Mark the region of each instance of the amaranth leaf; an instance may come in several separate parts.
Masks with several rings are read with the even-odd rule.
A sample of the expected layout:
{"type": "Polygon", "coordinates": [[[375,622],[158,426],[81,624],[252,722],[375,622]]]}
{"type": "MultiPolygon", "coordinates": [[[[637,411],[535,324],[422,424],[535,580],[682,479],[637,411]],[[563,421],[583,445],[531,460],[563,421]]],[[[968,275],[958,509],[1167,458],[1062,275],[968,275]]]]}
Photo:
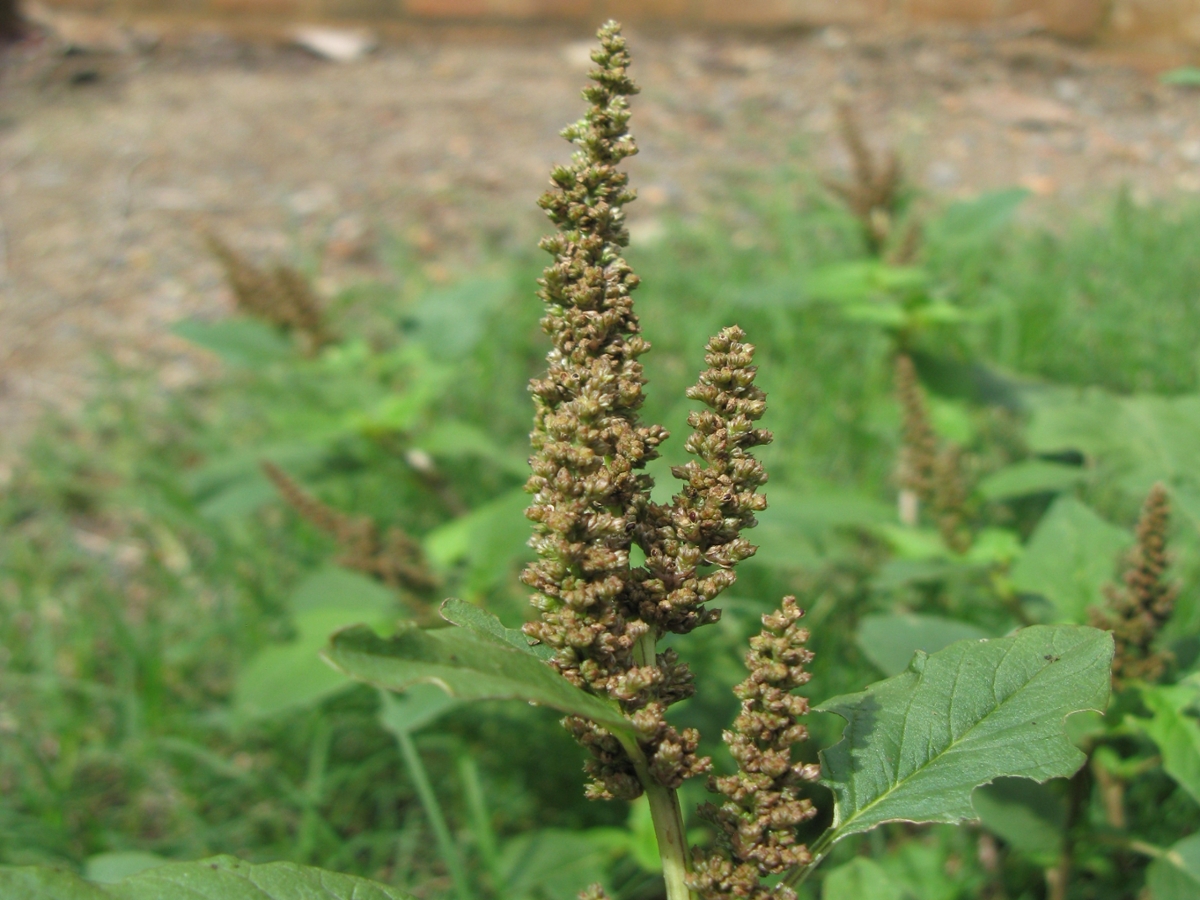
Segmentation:
{"type": "Polygon", "coordinates": [[[631,724],[616,707],[577,688],[530,652],[458,627],[423,630],[410,623],[403,623],[394,637],[384,640],[366,626],[355,626],[334,634],[323,655],[328,661],[351,677],[391,691],[402,691],[414,684],[436,684],[452,696],[465,700],[516,699],[547,706],[569,714],[585,717],[621,734],[631,734],[631,724]]]}
{"type": "Polygon", "coordinates": [[[148,870],[112,884],[95,884],[70,873],[42,867],[0,867],[0,895],[7,900],[160,900],[186,897],[190,900],[304,900],[410,900],[409,896],[393,888],[352,876],[281,862],[253,866],[229,855],[194,862],[172,863],[148,870]]]}
{"type": "Polygon", "coordinates": [[[836,803],[831,842],[889,821],[953,823],[977,817],[970,799],[973,789],[1005,775],[1041,780],[1072,775],[1086,758],[1066,737],[1063,720],[1070,714],[1087,709],[1104,710],[1109,695],[1113,643],[1110,634],[1084,626],[1032,626],[1011,637],[984,641],[960,641],[932,655],[917,654],[908,671],[854,694],[836,697],[816,709],[837,714],[848,720],[841,742],[822,752],[824,782],[835,792],[836,803]]]}

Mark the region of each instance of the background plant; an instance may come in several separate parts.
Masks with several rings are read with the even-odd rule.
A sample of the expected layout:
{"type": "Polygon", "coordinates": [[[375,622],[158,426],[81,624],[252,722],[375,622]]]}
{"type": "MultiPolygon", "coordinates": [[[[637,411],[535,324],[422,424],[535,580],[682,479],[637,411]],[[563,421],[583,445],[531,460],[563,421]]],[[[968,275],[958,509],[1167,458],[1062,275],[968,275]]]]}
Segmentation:
{"type": "MultiPolygon", "coordinates": [[[[481,602],[515,628],[527,601],[516,577],[525,561],[526,380],[539,371],[544,348],[528,290],[540,263],[503,259],[449,285],[433,283],[399,250],[392,283],[355,287],[326,307],[337,341],[311,360],[290,340],[248,318],[180,326],[226,361],[219,380],[169,394],[148,378],[112,368],[85,417],[48,425],[4,492],[2,644],[6,655],[0,727],[0,852],[8,863],[46,862],[98,872],[115,851],[187,859],[230,850],[253,860],[291,859],[370,876],[431,897],[453,892],[397,741],[381,722],[377,695],[330,682],[278,710],[254,711],[257,676],[312,671],[317,644],[333,626],[408,610],[405,599],[326,566],[344,551],[281,504],[258,464],[269,458],[326,505],[417,537],[448,593],[481,602]],[[317,600],[334,595],[347,614],[338,620],[317,600]]],[[[928,291],[967,314],[927,328],[912,351],[937,440],[961,447],[975,476],[974,548],[954,555],[930,526],[902,527],[894,510],[901,417],[892,386],[894,327],[852,315],[828,290],[829,269],[864,258],[858,223],[798,171],[749,177],[704,222],[676,223],[660,246],[633,250],[643,328],[654,337],[646,420],[678,423],[704,341],[733,320],[754,336],[775,439],[759,456],[772,475],[770,499],[722,622],[689,636],[687,653],[711,687],[681,706],[679,723],[709,737],[698,751],[730,767],[716,736],[731,721],[742,650],[769,598],[795,592],[807,607],[814,690],[827,697],[901,670],[917,646],[1006,633],[1020,618],[1087,622],[1087,606],[1102,606],[1148,489],[1161,479],[1172,495],[1171,580],[1180,587],[1175,611],[1158,640],[1176,656],[1164,703],[1109,720],[1161,724],[1154,734],[1183,734],[1167,754],[1141,726],[1121,729],[1086,795],[1085,820],[1104,822],[1102,777],[1116,773],[1128,805],[1122,852],[1106,839],[1076,852],[1070,897],[1188,889],[1189,844],[1157,857],[1196,827],[1195,791],[1185,788],[1191,716],[1187,690],[1196,655],[1194,449],[1196,212],[1186,204],[1140,207],[1118,196],[1105,216],[1051,231],[1016,223],[991,197],[930,211],[917,267],[928,291]],[[755,237],[739,250],[726,239],[733,219],[755,237]]],[[[410,732],[480,895],[571,897],[579,886],[552,861],[567,854],[587,881],[606,878],[614,897],[654,896],[654,856],[645,807],[582,803],[577,756],[549,712],[501,704],[451,709],[410,732]],[[556,749],[532,759],[520,749],[526,739],[556,749]]],[[[816,879],[829,896],[1041,897],[1063,828],[1055,786],[1049,804],[1013,791],[991,805],[1014,813],[1007,827],[989,814],[985,830],[893,826],[840,843],[816,879]]],[[[841,720],[813,713],[804,758],[835,741],[841,720]]],[[[675,441],[650,468],[662,484],[685,458],[675,441]]],[[[863,302],[887,305],[897,289],[868,280],[863,302]]]]}

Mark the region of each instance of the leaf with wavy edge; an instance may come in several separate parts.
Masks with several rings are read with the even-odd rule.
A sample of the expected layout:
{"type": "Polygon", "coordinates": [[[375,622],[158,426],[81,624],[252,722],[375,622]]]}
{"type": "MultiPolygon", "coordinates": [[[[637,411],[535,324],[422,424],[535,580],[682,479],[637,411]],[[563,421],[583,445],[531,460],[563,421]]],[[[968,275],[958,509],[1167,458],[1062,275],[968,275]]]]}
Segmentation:
{"type": "Polygon", "coordinates": [[[112,884],[99,884],[87,881],[71,873],[40,867],[0,867],[0,896],[7,900],[166,900],[172,898],[195,900],[366,900],[412,900],[409,896],[394,888],[356,877],[288,863],[253,865],[228,855],[199,861],[168,864],[144,871],[112,884]]]}
{"type": "Polygon", "coordinates": [[[578,689],[532,653],[492,636],[480,636],[463,627],[423,630],[404,622],[393,638],[382,639],[366,626],[355,626],[335,633],[323,655],[336,668],[354,678],[388,690],[402,691],[414,684],[435,684],[454,697],[466,700],[517,699],[587,718],[609,729],[627,735],[632,733],[632,725],[614,705],[578,689]]]}
{"type": "Polygon", "coordinates": [[[847,719],[842,742],[822,752],[823,780],[836,794],[835,818],[825,845],[891,821],[952,823],[977,818],[971,802],[972,790],[1004,775],[1042,780],[1073,775],[1086,757],[1070,743],[1063,729],[1066,716],[1084,710],[1104,710],[1109,696],[1113,645],[1111,635],[1090,627],[1068,626],[1031,626],[1010,637],[985,641],[960,641],[931,655],[918,653],[907,671],[854,694],[834,698],[815,708],[847,719]]]}

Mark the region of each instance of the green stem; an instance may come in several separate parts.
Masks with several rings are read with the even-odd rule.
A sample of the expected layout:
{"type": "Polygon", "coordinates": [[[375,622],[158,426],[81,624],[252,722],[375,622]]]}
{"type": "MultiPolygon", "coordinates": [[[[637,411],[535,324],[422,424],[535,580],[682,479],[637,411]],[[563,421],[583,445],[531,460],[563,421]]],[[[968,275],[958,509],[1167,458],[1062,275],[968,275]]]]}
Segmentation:
{"type": "Polygon", "coordinates": [[[394,732],[418,796],[432,827],[442,858],[450,872],[458,900],[474,900],[474,895],[466,875],[465,866],[452,837],[423,763],[409,734],[405,732],[394,732]]]}
{"type": "MultiPolygon", "coordinates": [[[[691,863],[682,814],[676,791],[661,784],[650,773],[647,761],[635,738],[629,735],[616,734],[633,762],[639,779],[648,799],[663,869],[667,900],[697,900],[687,885],[687,877],[691,870],[691,863]]],[[[640,638],[634,648],[634,660],[639,665],[650,665],[656,661],[656,638],[652,630],[640,638]]]]}
{"type": "Polygon", "coordinates": [[[325,775],[332,736],[332,729],[328,721],[318,714],[309,751],[306,779],[300,794],[302,816],[297,845],[297,856],[304,863],[312,862],[317,842],[317,834],[320,824],[320,806],[324,791],[325,775]]]}
{"type": "Polygon", "coordinates": [[[459,773],[465,796],[479,853],[492,880],[493,888],[499,889],[501,882],[498,850],[495,835],[487,809],[478,768],[474,759],[465,751],[459,756],[458,763],[459,773]]]}

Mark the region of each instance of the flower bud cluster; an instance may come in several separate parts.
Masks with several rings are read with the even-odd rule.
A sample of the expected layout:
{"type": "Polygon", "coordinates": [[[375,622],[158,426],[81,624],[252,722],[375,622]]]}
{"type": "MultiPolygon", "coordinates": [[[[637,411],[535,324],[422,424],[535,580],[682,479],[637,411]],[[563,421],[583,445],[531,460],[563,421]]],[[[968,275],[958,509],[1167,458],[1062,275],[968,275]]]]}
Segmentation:
{"type": "Polygon", "coordinates": [[[711,339],[706,348],[707,368],[687,394],[689,399],[701,401],[707,408],[690,414],[688,421],[693,431],[684,446],[701,460],[671,469],[684,486],[668,507],[654,507],[637,536],[647,555],[642,589],[641,615],[663,631],[685,633],[719,618],[719,611],[703,607],[735,582],[734,566],[757,551],[740,533],[756,524],[755,513],[766,508],[766,498],[755,492],[768,479],[763,467],[749,451],[772,440],[770,432],[754,426],[766,410],[766,394],[755,385],[754,346],[743,342],[746,334],[734,325],[711,339]],[[706,574],[701,574],[701,567],[714,567],[706,574]]]}
{"type": "MultiPolygon", "coordinates": [[[[673,470],[685,485],[669,506],[651,501],[652,479],[643,471],[668,435],[662,427],[640,423],[645,378],[638,357],[648,350],[630,298],[639,281],[620,254],[629,241],[622,207],[635,197],[617,164],[637,151],[628,130],[628,97],[638,90],[626,73],[630,60],[618,26],[610,23],[601,28],[585,118],[563,132],[578,148],[571,165],[554,169],[551,189],[539,202],[559,230],[540,245],[555,258],[539,282],[546,312],[541,324],[553,343],[545,376],[530,383],[536,409],[529,491],[535,496],[526,516],[534,523],[531,544],[539,557],[523,574],[541,619],[526,626],[526,634],[555,650],[552,664],[576,686],[616,701],[635,727],[649,776],[670,789],[710,768],[710,760],[695,755],[700,736],[692,729],[676,730],[665,718],[668,706],[693,694],[692,675],[672,651],[656,652],[655,643],[665,633],[684,633],[719,617],[704,606],[733,582],[732,567],[756,549],[739,536],[766,503],[754,492],[767,478],[748,450],[771,439],[753,424],[765,410],[765,396],[754,384],[753,349],[738,328],[727,329],[708,343],[707,370],[687,395],[706,404],[688,419],[694,431],[686,447],[701,460],[673,470]],[[648,562],[631,567],[630,552],[635,541],[648,562]]],[[[593,723],[571,718],[563,723],[592,754],[590,796],[634,798],[643,790],[633,762],[613,735],[593,723]]]]}
{"type": "Polygon", "coordinates": [[[755,900],[795,898],[788,887],[767,888],[760,879],[812,861],[808,848],[796,841],[795,828],[817,814],[810,800],[799,796],[799,788],[818,779],[820,766],[792,762],[791,747],[807,739],[807,729],[796,720],[808,712],[808,699],[790,693],[812,677],[805,667],[814,657],[805,647],[809,632],[798,624],[803,615],[793,597],[786,597],[778,611],[763,617],[764,630],[752,640],[746,662],[750,675],[735,690],[742,707],[732,729],[722,735],[739,768],[737,774],[710,779],[709,787],[727,798],[719,808],[709,804],[701,811],[718,829],[718,849],[708,854],[697,852],[691,886],[706,900],[733,897],[755,900]]]}
{"type": "Polygon", "coordinates": [[[1156,651],[1151,645],[1174,609],[1178,586],[1165,578],[1170,561],[1167,551],[1167,535],[1170,519],[1170,501],[1166,488],[1160,483],[1154,485],[1147,497],[1138,522],[1135,545],[1129,555],[1124,578],[1124,589],[1111,588],[1107,591],[1109,603],[1107,609],[1092,611],[1093,624],[1113,631],[1116,648],[1113,665],[1114,680],[1119,684],[1131,680],[1158,681],[1164,673],[1169,657],[1165,652],[1156,651]]]}
{"type": "MultiPolygon", "coordinates": [[[[966,506],[969,492],[964,475],[964,463],[962,449],[950,443],[939,451],[937,438],[933,430],[925,398],[911,358],[903,353],[897,357],[895,365],[895,386],[903,417],[902,442],[896,478],[902,490],[909,492],[919,505],[925,505],[931,510],[946,546],[958,553],[965,553],[970,547],[973,539],[966,515],[966,506]]],[[[913,509],[910,524],[916,524],[918,509],[913,509]]]]}

